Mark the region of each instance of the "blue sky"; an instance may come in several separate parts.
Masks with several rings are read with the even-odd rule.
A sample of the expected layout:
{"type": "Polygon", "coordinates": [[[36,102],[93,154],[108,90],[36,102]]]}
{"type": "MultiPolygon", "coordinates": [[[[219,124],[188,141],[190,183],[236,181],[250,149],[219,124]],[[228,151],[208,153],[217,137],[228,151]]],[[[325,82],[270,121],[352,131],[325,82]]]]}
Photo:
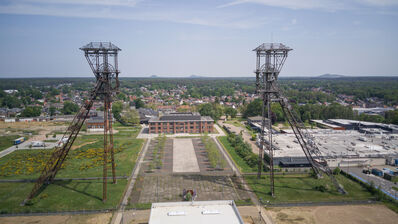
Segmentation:
{"type": "Polygon", "coordinates": [[[190,1],[146,0],[0,0],[0,77],[61,77],[92,76],[83,54],[78,48],[91,41],[111,41],[122,49],[119,62],[122,76],[139,77],[154,75],[175,77],[195,75],[208,76],[254,76],[255,62],[255,55],[252,49],[265,42],[281,42],[293,48],[281,73],[282,76],[313,76],[329,73],[359,76],[364,75],[398,75],[398,0],[202,0],[190,1]]]}

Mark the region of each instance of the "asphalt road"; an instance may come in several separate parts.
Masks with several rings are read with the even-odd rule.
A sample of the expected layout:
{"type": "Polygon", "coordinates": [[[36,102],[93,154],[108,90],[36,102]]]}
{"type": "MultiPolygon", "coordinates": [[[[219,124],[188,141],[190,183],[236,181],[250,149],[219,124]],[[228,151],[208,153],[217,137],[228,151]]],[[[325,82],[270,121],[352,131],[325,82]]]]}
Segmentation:
{"type": "Polygon", "coordinates": [[[17,145],[14,145],[0,152],[0,158],[1,158],[17,150],[27,150],[44,149],[52,149],[58,144],[55,142],[45,142],[45,147],[28,147],[32,144],[32,140],[28,140],[16,146],[17,145]]]}
{"type": "Polygon", "coordinates": [[[393,182],[383,179],[382,177],[376,176],[372,174],[366,174],[362,172],[362,168],[354,167],[347,168],[346,166],[346,168],[342,168],[344,171],[350,174],[355,177],[360,177],[357,179],[359,179],[364,182],[367,183],[373,182],[375,187],[379,188],[380,189],[385,193],[396,200],[398,200],[398,191],[392,189],[393,186],[398,187],[398,184],[394,184],[393,182]]]}

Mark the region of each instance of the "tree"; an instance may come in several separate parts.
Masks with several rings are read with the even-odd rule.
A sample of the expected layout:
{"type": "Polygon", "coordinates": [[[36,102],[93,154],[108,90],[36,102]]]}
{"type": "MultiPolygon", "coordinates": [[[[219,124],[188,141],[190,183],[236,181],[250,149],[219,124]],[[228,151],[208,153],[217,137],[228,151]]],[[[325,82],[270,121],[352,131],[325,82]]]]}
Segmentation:
{"type": "Polygon", "coordinates": [[[51,96],[55,96],[60,94],[60,91],[59,90],[55,88],[51,88],[49,92],[50,97],[51,96]]]}
{"type": "Polygon", "coordinates": [[[22,111],[21,116],[22,117],[35,117],[40,116],[42,109],[43,108],[38,106],[30,107],[29,106],[27,107],[22,111]]]}
{"type": "Polygon", "coordinates": [[[233,108],[229,107],[226,107],[224,110],[224,112],[227,118],[228,118],[229,115],[231,118],[235,118],[237,114],[237,110],[233,108]]]}
{"type": "Polygon", "coordinates": [[[117,97],[119,100],[126,101],[127,98],[125,94],[123,93],[119,93],[117,96],[117,97]]]}
{"type": "Polygon", "coordinates": [[[136,109],[137,109],[141,108],[145,106],[145,103],[139,98],[138,98],[134,100],[134,102],[136,109]]]}
{"type": "Polygon", "coordinates": [[[121,117],[120,113],[122,112],[123,108],[123,103],[119,101],[115,102],[112,105],[112,111],[113,115],[115,118],[115,119],[120,121],[121,117]]]}
{"type": "Polygon", "coordinates": [[[379,115],[370,115],[362,113],[358,117],[359,120],[364,121],[380,123],[384,122],[384,117],[383,117],[379,115]]]}
{"type": "Polygon", "coordinates": [[[71,91],[70,87],[66,85],[64,86],[63,86],[61,90],[63,94],[69,94],[71,91]]]}
{"type": "Polygon", "coordinates": [[[79,106],[76,104],[70,101],[65,101],[63,105],[63,107],[62,112],[67,115],[75,113],[78,111],[79,111],[79,106]]]}
{"type": "Polygon", "coordinates": [[[387,111],[385,114],[385,122],[391,124],[397,124],[398,126],[398,110],[393,110],[395,111],[387,111]]]}
{"type": "Polygon", "coordinates": [[[5,106],[9,108],[20,108],[21,104],[22,104],[21,99],[20,101],[17,97],[8,95],[5,97],[4,98],[2,104],[2,106],[5,106]]]}
{"type": "Polygon", "coordinates": [[[21,99],[24,105],[28,105],[32,103],[31,98],[28,96],[24,97],[21,98],[21,99]]]}
{"type": "Polygon", "coordinates": [[[139,114],[137,110],[133,109],[130,109],[123,113],[122,120],[127,123],[134,126],[138,125],[140,122],[139,114]]]}
{"type": "Polygon", "coordinates": [[[30,94],[32,98],[37,99],[41,99],[43,98],[43,94],[41,93],[42,92],[36,89],[32,89],[31,94],[30,94]]]}
{"type": "Polygon", "coordinates": [[[50,106],[49,108],[49,112],[50,116],[54,116],[56,111],[56,108],[54,106],[50,106]]]}
{"type": "Polygon", "coordinates": [[[248,104],[246,108],[244,109],[243,113],[243,117],[247,118],[248,117],[254,116],[261,115],[262,111],[262,100],[260,99],[255,99],[255,100],[248,104]]]}
{"type": "Polygon", "coordinates": [[[213,118],[216,121],[220,118],[223,112],[222,108],[220,105],[216,104],[207,103],[199,106],[199,113],[203,116],[209,116],[213,118]]]}

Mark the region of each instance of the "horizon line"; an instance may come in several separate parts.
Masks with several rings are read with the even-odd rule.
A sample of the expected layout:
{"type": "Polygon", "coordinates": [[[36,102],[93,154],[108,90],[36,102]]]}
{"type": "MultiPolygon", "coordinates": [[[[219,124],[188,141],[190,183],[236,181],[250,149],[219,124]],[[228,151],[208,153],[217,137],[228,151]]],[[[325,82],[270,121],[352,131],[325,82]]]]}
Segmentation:
{"type": "MultiPolygon", "coordinates": [[[[255,76],[206,76],[198,75],[178,76],[174,76],[154,75],[151,75],[147,76],[119,76],[119,78],[174,78],[193,78],[191,79],[198,78],[255,78],[255,76]]],[[[339,77],[330,77],[329,79],[343,78],[356,77],[398,77],[398,73],[397,75],[348,75],[328,74],[324,74],[322,75],[279,75],[279,77],[284,77],[305,78],[322,78],[322,76],[327,75],[336,75],[339,77]]],[[[61,78],[59,79],[66,78],[96,78],[93,76],[23,76],[17,77],[13,76],[9,76],[1,77],[0,75],[0,79],[19,79],[40,78],[61,78]]],[[[328,78],[327,76],[324,78],[328,78]]]]}

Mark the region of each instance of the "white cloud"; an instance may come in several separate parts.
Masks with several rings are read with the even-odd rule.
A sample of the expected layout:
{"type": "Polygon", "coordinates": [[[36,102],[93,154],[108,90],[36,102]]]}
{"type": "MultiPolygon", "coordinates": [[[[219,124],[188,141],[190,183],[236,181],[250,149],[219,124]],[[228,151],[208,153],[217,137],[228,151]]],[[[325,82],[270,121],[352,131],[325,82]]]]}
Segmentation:
{"type": "Polygon", "coordinates": [[[220,7],[226,7],[231,6],[248,3],[259,4],[268,6],[279,7],[297,10],[300,9],[313,9],[336,10],[343,9],[347,6],[343,2],[335,0],[238,0],[219,6],[220,7]]]}
{"type": "Polygon", "coordinates": [[[323,10],[330,11],[345,10],[354,9],[360,6],[372,6],[376,7],[391,6],[398,6],[398,0],[237,0],[218,6],[220,8],[228,7],[248,3],[257,4],[274,7],[286,8],[296,10],[300,10],[304,9],[309,10],[323,10]]]}
{"type": "Polygon", "coordinates": [[[377,6],[398,6],[398,0],[357,0],[357,2],[370,5],[377,6]]]}
{"type": "MultiPolygon", "coordinates": [[[[125,20],[148,21],[160,21],[177,23],[198,25],[218,27],[225,27],[241,29],[246,29],[258,26],[265,23],[264,19],[260,19],[255,17],[245,16],[241,16],[224,12],[215,13],[204,10],[189,9],[185,8],[170,10],[169,8],[133,7],[106,7],[103,5],[88,5],[85,3],[78,5],[60,4],[67,1],[67,0],[53,0],[59,4],[48,4],[44,2],[54,2],[49,0],[21,0],[10,4],[0,5],[0,14],[38,15],[49,16],[69,17],[88,18],[119,19],[125,20]]],[[[90,4],[98,3],[99,4],[108,4],[107,0],[93,0],[90,4]]],[[[126,1],[118,0],[116,4],[123,2],[128,2],[132,3],[134,1],[126,1]]],[[[70,0],[68,1],[73,2],[79,2],[76,0],[70,0]]]]}
{"type": "Polygon", "coordinates": [[[297,23],[297,18],[296,20],[295,18],[291,20],[291,25],[296,25],[297,23]]]}
{"type": "Polygon", "coordinates": [[[112,6],[123,6],[134,7],[139,2],[143,0],[17,0],[15,1],[23,2],[38,3],[59,4],[83,5],[93,5],[112,6]]]}

